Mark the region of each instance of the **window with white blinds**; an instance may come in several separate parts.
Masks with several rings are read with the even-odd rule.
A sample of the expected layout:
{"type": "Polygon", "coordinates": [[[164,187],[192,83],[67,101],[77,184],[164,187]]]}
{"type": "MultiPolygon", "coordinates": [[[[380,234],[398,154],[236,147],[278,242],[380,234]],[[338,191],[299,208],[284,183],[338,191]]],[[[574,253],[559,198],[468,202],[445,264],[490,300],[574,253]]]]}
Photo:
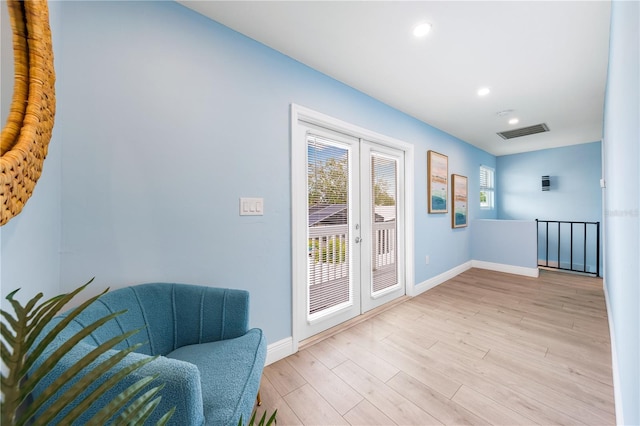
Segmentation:
{"type": "Polygon", "coordinates": [[[307,140],[307,151],[308,157],[307,172],[308,204],[308,258],[309,288],[308,311],[309,318],[351,302],[352,295],[350,277],[349,217],[348,213],[349,205],[349,150],[321,137],[308,135],[307,140]]]}
{"type": "Polygon", "coordinates": [[[372,291],[373,295],[398,284],[397,260],[397,160],[376,154],[371,154],[371,181],[373,206],[371,210],[373,215],[372,238],[373,246],[371,251],[372,261],[372,291]]]}
{"type": "Polygon", "coordinates": [[[480,166],[480,207],[483,209],[493,209],[495,201],[495,173],[494,169],[486,166],[480,166]]]}

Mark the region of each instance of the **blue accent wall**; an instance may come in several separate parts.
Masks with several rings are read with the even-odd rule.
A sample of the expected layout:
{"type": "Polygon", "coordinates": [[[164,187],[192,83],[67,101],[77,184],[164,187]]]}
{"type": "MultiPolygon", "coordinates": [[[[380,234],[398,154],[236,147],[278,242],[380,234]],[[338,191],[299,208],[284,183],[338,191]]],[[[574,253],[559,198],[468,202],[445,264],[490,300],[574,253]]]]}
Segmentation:
{"type": "MultiPolygon", "coordinates": [[[[469,219],[495,218],[495,212],[480,211],[474,195],[479,193],[479,164],[495,167],[495,157],[409,116],[173,2],[56,2],[62,24],[55,27],[58,86],[58,116],[55,133],[61,142],[59,239],[48,238],[54,246],[59,240],[60,289],[67,291],[95,276],[96,280],[86,297],[109,285],[113,288],[149,281],[183,282],[248,289],[252,294],[251,323],[264,329],[270,344],[291,335],[291,254],[290,105],[294,103],[415,145],[415,279],[416,285],[471,260],[469,228],[451,230],[449,215],[426,214],[426,153],[430,148],[449,156],[449,172],[469,176],[470,200],[469,219]],[[265,198],[265,216],[239,217],[238,200],[243,196],[265,198]],[[430,265],[425,264],[425,255],[431,255],[430,265]]],[[[3,230],[2,239],[9,252],[15,244],[3,230]]],[[[48,215],[46,208],[35,213],[41,221],[48,215]]],[[[17,254],[25,264],[31,261],[27,253],[17,254]]],[[[54,265],[59,258],[53,253],[50,260],[54,265]]]]}
{"type": "Polygon", "coordinates": [[[608,296],[610,324],[614,346],[614,379],[616,394],[617,424],[640,425],[640,217],[640,91],[640,2],[613,1],[611,11],[611,31],[609,65],[605,103],[603,155],[606,186],[604,199],[605,207],[605,286],[608,296]]]}
{"type": "MultiPolygon", "coordinates": [[[[602,191],[600,185],[602,174],[601,142],[583,144],[498,157],[496,176],[498,218],[503,219],[596,222],[602,222],[602,191]],[[551,185],[549,191],[542,191],[541,180],[542,175],[550,176],[551,185]]],[[[596,225],[563,224],[551,223],[548,229],[546,223],[541,223],[539,231],[538,259],[547,265],[595,273],[599,272],[596,260],[602,252],[602,239],[598,250],[598,229],[596,225]]]]}
{"type": "Polygon", "coordinates": [[[600,185],[602,169],[601,142],[590,143],[497,157],[496,181],[498,212],[498,219],[533,220],[602,221],[602,195],[600,185]],[[548,175],[552,178],[550,191],[541,191],[541,179],[542,175],[548,175]]]}

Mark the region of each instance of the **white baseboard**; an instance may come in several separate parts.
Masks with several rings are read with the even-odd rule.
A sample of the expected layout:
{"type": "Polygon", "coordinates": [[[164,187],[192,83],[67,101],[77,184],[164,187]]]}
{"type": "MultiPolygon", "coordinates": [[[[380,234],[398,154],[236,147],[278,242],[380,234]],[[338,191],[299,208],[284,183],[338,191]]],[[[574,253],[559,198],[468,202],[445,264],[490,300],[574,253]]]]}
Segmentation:
{"type": "Polygon", "coordinates": [[[267,348],[267,354],[266,358],[265,365],[269,365],[277,361],[295,353],[293,346],[293,337],[288,337],[286,338],[268,345],[267,348]]]}
{"type": "Polygon", "coordinates": [[[470,261],[462,264],[436,276],[429,279],[418,284],[414,287],[413,292],[410,296],[416,296],[443,283],[448,280],[466,271],[472,267],[472,262],[470,261]]]}
{"type": "Polygon", "coordinates": [[[476,260],[472,260],[471,263],[472,267],[500,272],[508,273],[525,276],[537,278],[539,275],[539,268],[532,268],[496,263],[476,260]]]}
{"type": "Polygon", "coordinates": [[[624,415],[622,403],[622,397],[620,393],[620,378],[617,360],[616,339],[614,329],[614,323],[611,316],[611,310],[610,301],[606,284],[603,281],[603,288],[604,292],[610,335],[612,366],[613,385],[616,422],[617,425],[624,425],[624,415]]]}

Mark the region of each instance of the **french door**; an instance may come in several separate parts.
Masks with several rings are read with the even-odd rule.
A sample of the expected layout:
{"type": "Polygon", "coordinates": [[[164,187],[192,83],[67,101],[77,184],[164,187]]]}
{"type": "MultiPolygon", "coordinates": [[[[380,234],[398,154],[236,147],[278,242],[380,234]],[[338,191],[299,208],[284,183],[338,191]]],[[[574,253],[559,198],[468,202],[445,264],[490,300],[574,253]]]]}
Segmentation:
{"type": "Polygon", "coordinates": [[[405,294],[404,151],[312,125],[307,123],[299,126],[298,137],[303,137],[306,150],[306,208],[304,212],[306,218],[305,254],[307,263],[305,280],[293,285],[298,285],[299,338],[304,339],[390,301],[405,294]]]}

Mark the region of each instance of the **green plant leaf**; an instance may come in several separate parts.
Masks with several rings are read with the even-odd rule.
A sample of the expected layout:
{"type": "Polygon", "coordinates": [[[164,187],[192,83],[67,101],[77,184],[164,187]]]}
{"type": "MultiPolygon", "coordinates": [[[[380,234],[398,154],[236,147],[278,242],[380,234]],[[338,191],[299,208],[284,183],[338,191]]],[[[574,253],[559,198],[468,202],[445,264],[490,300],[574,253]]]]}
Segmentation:
{"type": "MultiPolygon", "coordinates": [[[[25,362],[23,374],[28,372],[35,360],[39,358],[46,348],[67,325],[96,300],[108,291],[108,288],[101,293],[89,299],[73,310],[65,317],[51,330],[44,337],[32,351],[28,351],[28,356],[25,362]]],[[[45,327],[55,316],[77,293],[85,288],[93,281],[92,280],[72,292],[65,295],[57,299],[40,319],[39,321],[33,323],[33,327],[27,340],[28,348],[31,348],[45,327]]]]}
{"type": "MultiPolygon", "coordinates": [[[[70,424],[109,389],[113,387],[129,374],[158,357],[146,357],[124,367],[119,370],[99,386],[90,394],[85,397],[75,408],[66,415],[62,422],[64,424],[70,424]]],[[[75,384],[81,391],[85,389],[94,381],[132,351],[137,348],[137,344],[126,350],[120,351],[95,368],[99,372],[93,373],[94,369],[75,384]]],[[[121,402],[126,403],[135,395],[127,395],[121,394],[109,403],[115,405],[121,402]]],[[[150,382],[154,377],[145,377],[150,382]]],[[[61,403],[61,410],[66,405],[61,403]]]]}
{"type": "Polygon", "coordinates": [[[158,397],[152,400],[156,395],[165,385],[161,385],[151,389],[142,395],[135,401],[127,407],[117,420],[116,425],[143,424],[160,402],[161,397],[158,397]]]}
{"type": "Polygon", "coordinates": [[[2,335],[3,340],[0,340],[0,344],[2,345],[2,360],[8,365],[12,363],[16,362],[16,356],[8,350],[10,349],[5,345],[8,344],[12,347],[14,347],[16,342],[15,343],[15,338],[6,327],[4,323],[0,323],[0,332],[2,335]]]}
{"type": "Polygon", "coordinates": [[[34,312],[27,316],[28,321],[31,326],[29,334],[26,342],[28,347],[31,348],[43,329],[71,299],[72,295],[68,298],[63,295],[55,297],[44,302],[40,305],[36,307],[34,312]]]}
{"type": "Polygon", "coordinates": [[[276,423],[277,421],[277,408],[272,414],[266,424],[266,426],[269,426],[276,423]]]}
{"type": "MultiPolygon", "coordinates": [[[[6,367],[7,375],[2,375],[2,390],[3,396],[1,405],[2,417],[2,423],[9,424],[13,424],[18,409],[23,398],[20,387],[21,381],[23,377],[20,373],[26,351],[28,348],[24,343],[24,334],[28,327],[27,312],[22,306],[14,297],[18,290],[16,290],[8,294],[6,298],[9,302],[17,316],[14,317],[4,310],[0,310],[8,325],[13,329],[13,334],[3,322],[2,325],[2,334],[6,339],[6,343],[10,345],[11,349],[3,344],[2,349],[2,359],[6,367]]],[[[33,307],[38,300],[42,297],[42,292],[33,298],[26,306],[33,307]]]]}
{"type": "Polygon", "coordinates": [[[165,426],[168,422],[172,416],[176,409],[175,405],[173,408],[166,413],[160,418],[156,424],[158,426],[165,426]]]}
{"type": "MultiPolygon", "coordinates": [[[[3,392],[7,403],[5,409],[14,412],[29,392],[16,392],[18,385],[26,375],[37,355],[32,357],[26,357],[32,347],[35,340],[44,327],[67,302],[76,294],[87,286],[90,282],[67,295],[56,296],[44,302],[36,308],[35,312],[41,312],[43,308],[48,312],[47,316],[29,320],[29,310],[23,309],[18,301],[13,298],[17,290],[7,296],[13,307],[17,318],[12,326],[15,332],[14,343],[11,347],[11,354],[12,364],[9,368],[9,375],[6,381],[9,391],[3,392]]],[[[28,309],[33,309],[35,303],[43,297],[41,292],[27,303],[28,309]]],[[[39,354],[44,350],[44,346],[39,350],[33,351],[39,354]]],[[[9,314],[2,311],[6,319],[9,314]]]]}
{"type": "MultiPolygon", "coordinates": [[[[30,393],[41,379],[49,373],[71,349],[83,339],[88,336],[99,327],[119,315],[126,311],[119,311],[106,316],[98,320],[84,328],[67,340],[50,355],[45,360],[38,368],[29,375],[22,387],[26,393],[30,393]]],[[[85,358],[78,361],[83,368],[94,360],[85,358]]],[[[118,336],[119,341],[112,344],[111,346],[115,346],[120,341],[126,339],[129,335],[134,333],[129,332],[124,335],[118,336]]],[[[37,360],[30,353],[29,358],[34,358],[29,362],[24,363],[31,365],[37,360]]],[[[56,330],[61,323],[59,323],[47,336],[52,333],[58,334],[59,331],[56,330]]],[[[102,350],[103,353],[111,347],[109,347],[102,350]]],[[[59,386],[64,383],[63,381],[59,386]]]]}
{"type": "MultiPolygon", "coordinates": [[[[88,366],[100,356],[131,335],[138,331],[134,330],[127,333],[116,336],[100,345],[88,353],[65,371],[38,396],[30,405],[28,411],[23,414],[25,418],[31,417],[43,405],[63,386],[83,369],[88,366]]],[[[138,344],[117,353],[90,370],[62,395],[43,413],[39,415],[39,419],[52,420],[55,416],[49,418],[50,413],[56,410],[60,411],[85,391],[93,382],[99,378],[129,353],[142,345],[138,344]]],[[[70,344],[71,339],[59,347],[43,364],[50,363],[56,364],[76,343],[70,344]]],[[[34,386],[42,377],[37,376],[39,369],[27,380],[33,380],[34,386]]]]}
{"type": "MultiPolygon", "coordinates": [[[[0,325],[1,333],[3,338],[9,345],[14,346],[15,342],[15,337],[9,330],[6,326],[5,323],[0,323],[0,325]]],[[[12,355],[8,352],[7,353],[8,355],[12,355]]]]}
{"type": "Polygon", "coordinates": [[[143,425],[147,420],[151,414],[157,407],[161,401],[161,397],[159,397],[147,403],[138,410],[133,413],[136,414],[132,417],[131,421],[122,423],[123,426],[134,424],[138,424],[143,425]]]}
{"type": "Polygon", "coordinates": [[[15,318],[2,310],[2,316],[6,319],[11,318],[7,324],[12,327],[14,332],[12,334],[4,323],[0,325],[2,335],[8,337],[6,343],[11,345],[11,350],[5,346],[3,348],[2,359],[6,366],[8,373],[6,376],[2,375],[2,381],[3,397],[1,406],[2,408],[2,423],[8,423],[12,422],[21,400],[20,383],[23,377],[19,373],[22,364],[23,356],[25,351],[23,343],[23,335],[27,325],[25,311],[19,302],[12,298],[18,291],[13,291],[7,297],[16,314],[15,318]]]}
{"type": "Polygon", "coordinates": [[[10,324],[11,328],[15,330],[15,329],[17,325],[17,320],[11,315],[7,312],[3,310],[2,309],[1,314],[5,319],[9,326],[10,324]]]}
{"type": "Polygon", "coordinates": [[[87,422],[87,426],[100,426],[105,424],[141,390],[148,384],[155,379],[155,376],[147,376],[139,380],[130,386],[124,391],[118,395],[108,404],[99,411],[87,422]]]}
{"type": "MultiPolygon", "coordinates": [[[[267,412],[265,411],[258,422],[258,426],[269,426],[277,422],[276,418],[277,416],[277,408],[268,419],[266,418],[267,412]]],[[[255,423],[257,412],[256,408],[254,410],[248,424],[245,426],[255,426],[255,423]]],[[[241,415],[237,426],[244,426],[243,419],[241,415]]]]}
{"type": "MultiPolygon", "coordinates": [[[[6,361],[10,360],[10,353],[7,346],[5,345],[4,341],[0,340],[0,345],[2,353],[2,358],[3,362],[6,361]]],[[[1,376],[4,377],[4,376],[5,375],[1,376]]]]}

